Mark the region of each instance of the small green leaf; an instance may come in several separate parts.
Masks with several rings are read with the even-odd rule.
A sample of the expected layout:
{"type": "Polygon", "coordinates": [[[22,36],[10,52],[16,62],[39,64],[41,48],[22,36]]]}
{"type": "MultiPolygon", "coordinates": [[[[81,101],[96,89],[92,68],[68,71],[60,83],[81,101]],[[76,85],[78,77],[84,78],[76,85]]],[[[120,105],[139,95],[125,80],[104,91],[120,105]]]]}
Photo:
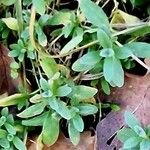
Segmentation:
{"type": "Polygon", "coordinates": [[[48,102],[51,108],[55,110],[58,110],[59,108],[59,103],[57,99],[55,98],[57,97],[53,97],[49,98],[49,101],[48,102]]]}
{"type": "Polygon", "coordinates": [[[7,26],[9,28],[13,30],[16,30],[17,32],[18,28],[18,23],[17,19],[10,17],[8,18],[3,18],[2,20],[7,26]]]}
{"type": "Polygon", "coordinates": [[[36,28],[36,32],[38,36],[38,41],[41,46],[45,47],[47,44],[47,38],[40,25],[38,24],[37,23],[35,30],[36,28]]]}
{"type": "Polygon", "coordinates": [[[60,24],[64,25],[68,25],[66,24],[71,23],[71,20],[72,12],[68,11],[65,12],[64,10],[64,12],[60,11],[58,12],[57,12],[53,15],[51,19],[49,19],[48,24],[51,25],[62,25],[60,24]]]}
{"type": "Polygon", "coordinates": [[[77,131],[82,132],[84,129],[84,123],[82,117],[80,115],[76,114],[72,119],[73,124],[76,130],[79,130],[77,131]]]}
{"type": "Polygon", "coordinates": [[[35,8],[38,14],[39,13],[41,15],[43,15],[45,12],[45,8],[46,10],[45,5],[46,5],[45,0],[41,0],[37,1],[38,0],[32,0],[33,5],[35,8]]]}
{"type": "Polygon", "coordinates": [[[62,85],[64,86],[60,86],[57,90],[56,95],[60,97],[62,97],[66,96],[71,93],[72,90],[71,87],[70,87],[67,85],[62,85]]]}
{"type": "Polygon", "coordinates": [[[6,117],[4,116],[3,115],[0,119],[0,126],[4,125],[4,124],[6,121],[6,117]]]}
{"type": "Polygon", "coordinates": [[[49,79],[53,77],[56,72],[57,74],[58,70],[58,66],[53,58],[47,57],[41,55],[39,56],[40,58],[40,64],[42,68],[46,75],[49,79]]]}
{"type": "Polygon", "coordinates": [[[10,114],[9,113],[8,107],[6,107],[1,110],[1,115],[6,117],[10,114]]]}
{"type": "Polygon", "coordinates": [[[113,49],[109,48],[105,48],[100,51],[100,56],[103,57],[110,57],[114,56],[114,52],[113,49]]]}
{"type": "Polygon", "coordinates": [[[75,97],[80,100],[82,99],[86,99],[91,98],[96,94],[98,90],[95,88],[94,88],[87,86],[81,85],[76,86],[74,87],[72,92],[73,96],[74,97],[75,97]]]}
{"type": "Polygon", "coordinates": [[[67,38],[70,34],[72,31],[74,27],[74,24],[72,23],[68,23],[67,25],[63,27],[62,32],[63,33],[65,38],[67,38]]]}
{"type": "Polygon", "coordinates": [[[19,64],[18,63],[14,61],[14,62],[11,63],[10,66],[12,69],[19,69],[19,64]]]}
{"type": "Polygon", "coordinates": [[[98,29],[97,32],[97,37],[99,41],[101,46],[104,48],[111,48],[112,46],[112,42],[110,36],[109,38],[109,34],[108,36],[107,34],[104,30],[100,29],[98,29]]]}
{"type": "Polygon", "coordinates": [[[120,130],[119,131],[117,134],[117,138],[122,142],[125,142],[127,140],[131,137],[137,137],[135,136],[139,137],[138,136],[132,129],[128,128],[123,128],[120,130]]]}
{"type": "Polygon", "coordinates": [[[40,17],[38,21],[38,23],[41,27],[45,27],[43,26],[47,25],[49,18],[50,20],[50,15],[46,14],[45,14],[41,16],[40,17]]]}
{"type": "Polygon", "coordinates": [[[125,149],[130,149],[135,147],[141,142],[141,138],[137,137],[131,137],[125,141],[123,147],[125,149]]]}
{"type": "Polygon", "coordinates": [[[59,101],[58,104],[58,109],[55,109],[56,112],[62,117],[68,120],[71,119],[71,112],[63,101],[59,101]]]}
{"type": "Polygon", "coordinates": [[[22,123],[23,125],[28,126],[42,126],[44,121],[48,114],[48,112],[44,112],[44,113],[40,115],[33,118],[27,120],[23,120],[22,123]]]}
{"type": "Polygon", "coordinates": [[[50,88],[50,86],[48,82],[46,82],[48,81],[43,78],[40,79],[40,84],[41,88],[45,91],[48,91],[50,88]]]}
{"type": "Polygon", "coordinates": [[[96,114],[94,113],[97,113],[98,109],[95,105],[89,104],[80,104],[80,105],[76,107],[79,109],[79,113],[84,116],[96,114]]]}
{"type": "Polygon", "coordinates": [[[18,117],[23,118],[27,118],[35,116],[41,114],[43,112],[46,105],[46,103],[44,102],[39,102],[41,103],[37,103],[29,107],[22,112],[17,115],[18,117]]]}
{"type": "Polygon", "coordinates": [[[115,54],[117,58],[121,59],[125,59],[129,57],[133,54],[131,50],[128,48],[124,46],[122,47],[117,47],[113,50],[115,50],[115,54]]]}
{"type": "Polygon", "coordinates": [[[145,139],[144,138],[140,144],[140,150],[149,150],[150,148],[150,141],[145,139]]]}
{"type": "Polygon", "coordinates": [[[75,37],[72,38],[63,48],[60,53],[61,55],[64,54],[68,53],[69,52],[79,44],[83,39],[83,34],[82,34],[80,35],[79,35],[75,37]]]}
{"type": "Polygon", "coordinates": [[[9,142],[13,141],[14,137],[14,135],[10,134],[7,135],[7,139],[9,142]]]}
{"type": "Polygon", "coordinates": [[[144,130],[145,129],[141,129],[143,128],[137,125],[134,127],[134,131],[140,136],[138,137],[147,138],[148,138],[144,130]]]}
{"type": "Polygon", "coordinates": [[[10,148],[10,144],[8,140],[4,138],[0,139],[0,146],[6,149],[10,148]]]}
{"type": "Polygon", "coordinates": [[[15,3],[17,1],[15,0],[1,0],[1,3],[4,5],[9,6],[15,3]]]}
{"type": "Polygon", "coordinates": [[[18,77],[18,73],[17,70],[13,70],[12,68],[11,72],[11,76],[14,80],[15,79],[18,77]]]}
{"type": "Polygon", "coordinates": [[[9,114],[7,117],[7,122],[11,124],[14,124],[14,119],[12,114],[9,114]]]}
{"type": "Polygon", "coordinates": [[[103,90],[105,94],[110,95],[110,87],[107,81],[103,79],[101,81],[102,90],[103,90]]]}
{"type": "Polygon", "coordinates": [[[109,28],[109,23],[108,19],[106,15],[102,9],[102,8],[99,7],[96,3],[91,1],[92,0],[80,0],[79,2],[79,6],[83,14],[84,14],[88,21],[90,21],[92,24],[101,28],[105,27],[109,28]]]}
{"type": "Polygon", "coordinates": [[[50,90],[46,90],[48,91],[44,91],[42,94],[42,97],[45,98],[52,97],[53,95],[52,91],[50,90]]]}
{"type": "Polygon", "coordinates": [[[6,122],[4,125],[6,129],[10,134],[15,135],[16,134],[16,130],[15,127],[10,124],[6,122]]]}
{"type": "Polygon", "coordinates": [[[60,117],[58,117],[56,113],[51,114],[49,113],[45,119],[42,131],[42,139],[43,143],[47,145],[47,146],[51,146],[52,145],[57,141],[59,134],[59,125],[60,117]]]}
{"type": "Polygon", "coordinates": [[[21,139],[16,136],[15,136],[13,140],[13,143],[15,147],[19,150],[27,150],[25,145],[24,144],[22,140],[21,142],[21,139]]]}
{"type": "Polygon", "coordinates": [[[123,45],[130,50],[131,50],[134,55],[140,58],[149,58],[150,56],[150,44],[149,43],[141,42],[133,42],[131,43],[123,45]]]}
{"type": "Polygon", "coordinates": [[[125,122],[128,126],[134,130],[134,127],[137,126],[141,126],[139,121],[137,119],[131,112],[127,111],[126,110],[124,114],[125,122]]]}
{"type": "Polygon", "coordinates": [[[113,82],[116,86],[121,87],[123,86],[124,82],[124,72],[121,65],[120,61],[116,58],[115,57],[111,57],[109,58],[105,58],[104,62],[103,71],[104,76],[106,81],[110,82],[109,83],[113,82]]]}
{"type": "Polygon", "coordinates": [[[7,134],[8,134],[6,130],[2,129],[0,129],[0,139],[5,138],[6,140],[7,134]]]}
{"type": "Polygon", "coordinates": [[[97,51],[91,51],[93,52],[88,52],[88,53],[82,56],[82,57],[75,61],[73,65],[72,64],[72,69],[75,71],[79,72],[86,71],[90,70],[95,67],[95,66],[100,60],[99,52],[97,51]]]}
{"type": "Polygon", "coordinates": [[[120,109],[120,108],[117,104],[113,104],[113,102],[110,106],[113,111],[119,111],[120,109]]]}
{"type": "Polygon", "coordinates": [[[23,94],[15,94],[10,96],[9,96],[1,99],[0,102],[0,106],[3,107],[7,106],[16,105],[22,102],[25,102],[30,96],[31,95],[23,94]]]}
{"type": "Polygon", "coordinates": [[[68,131],[71,142],[75,145],[77,145],[79,143],[80,137],[80,132],[77,130],[75,128],[72,122],[69,122],[68,127],[68,131]]]}

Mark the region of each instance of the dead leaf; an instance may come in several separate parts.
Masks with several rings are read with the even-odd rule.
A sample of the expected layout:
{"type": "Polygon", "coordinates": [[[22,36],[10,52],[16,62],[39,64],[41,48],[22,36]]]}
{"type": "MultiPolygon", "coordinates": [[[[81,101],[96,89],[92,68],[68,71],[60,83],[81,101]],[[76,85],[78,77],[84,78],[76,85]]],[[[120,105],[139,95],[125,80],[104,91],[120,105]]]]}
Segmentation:
{"type": "Polygon", "coordinates": [[[0,45],[0,94],[4,94],[2,93],[7,92],[9,95],[15,93],[17,90],[17,86],[18,88],[19,81],[18,79],[14,80],[10,77],[10,63],[14,61],[14,59],[9,57],[8,54],[9,50],[5,47],[4,46],[1,42],[0,45]]]}
{"type": "Polygon", "coordinates": [[[112,150],[114,146],[115,147],[117,147],[118,150],[120,145],[119,142],[114,138],[108,145],[108,140],[110,140],[124,124],[124,120],[123,115],[125,110],[128,110],[132,112],[135,112],[135,116],[140,120],[143,125],[144,126],[145,126],[150,123],[150,112],[149,114],[150,106],[150,75],[144,76],[145,77],[141,77],[134,75],[133,75],[129,77],[126,77],[125,84],[122,88],[116,88],[113,90],[111,95],[104,98],[112,102],[114,102],[120,104],[121,108],[122,109],[118,112],[112,112],[107,115],[105,119],[104,119],[98,124],[97,128],[97,132],[98,150],[112,150]]]}
{"type": "MultiPolygon", "coordinates": [[[[65,137],[61,132],[59,138],[57,141],[53,146],[49,147],[44,146],[43,150],[94,150],[95,144],[95,136],[91,136],[91,132],[87,131],[83,132],[85,133],[81,133],[81,136],[79,144],[75,147],[74,147],[70,141],[70,139],[65,137]]],[[[35,142],[31,142],[30,140],[30,145],[28,142],[29,148],[28,146],[28,150],[36,150],[36,144],[35,142]]]]}

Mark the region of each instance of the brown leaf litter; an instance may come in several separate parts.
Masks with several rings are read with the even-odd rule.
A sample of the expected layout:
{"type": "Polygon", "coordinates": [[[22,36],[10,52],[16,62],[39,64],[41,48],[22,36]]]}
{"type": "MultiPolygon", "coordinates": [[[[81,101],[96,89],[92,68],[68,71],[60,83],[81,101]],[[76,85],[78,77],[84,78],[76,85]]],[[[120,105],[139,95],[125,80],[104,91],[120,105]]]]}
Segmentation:
{"type": "Polygon", "coordinates": [[[112,92],[110,96],[105,96],[105,99],[109,100],[109,101],[117,103],[120,105],[121,109],[119,112],[110,112],[97,126],[97,144],[98,150],[114,150],[114,149],[118,150],[119,148],[120,143],[118,141],[115,137],[116,134],[119,129],[124,126],[124,120],[123,115],[125,110],[130,110],[128,111],[134,112],[135,116],[140,120],[143,125],[144,126],[145,126],[150,123],[150,112],[149,114],[150,106],[150,75],[149,75],[142,77],[137,76],[128,74],[125,81],[125,85],[121,88],[115,88],[112,92]]]}

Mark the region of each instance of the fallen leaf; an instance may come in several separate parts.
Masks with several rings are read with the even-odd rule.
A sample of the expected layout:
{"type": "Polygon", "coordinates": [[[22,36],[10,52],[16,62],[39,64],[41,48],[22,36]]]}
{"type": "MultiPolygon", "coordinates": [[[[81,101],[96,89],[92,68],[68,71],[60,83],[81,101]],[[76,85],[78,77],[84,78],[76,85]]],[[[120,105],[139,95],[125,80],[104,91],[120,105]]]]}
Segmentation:
{"type": "Polygon", "coordinates": [[[1,42],[0,45],[0,94],[2,94],[6,92],[8,93],[8,95],[15,93],[17,91],[18,83],[19,85],[19,80],[17,79],[15,80],[10,77],[10,63],[14,61],[14,59],[9,57],[8,54],[9,50],[5,47],[4,46],[1,42]]]}
{"type": "MultiPolygon", "coordinates": [[[[70,141],[70,139],[65,137],[61,132],[60,135],[57,141],[53,146],[49,147],[44,146],[43,150],[94,150],[95,144],[95,136],[91,136],[91,132],[87,131],[86,131],[82,133],[81,134],[80,141],[78,145],[75,148],[73,145],[70,141]]],[[[34,142],[30,140],[30,142],[28,142],[28,150],[36,150],[36,142],[34,142]]],[[[34,139],[36,139],[35,137],[34,139]]]]}
{"type": "Polygon", "coordinates": [[[121,10],[117,9],[114,13],[111,21],[111,24],[121,23],[132,24],[139,23],[140,21],[140,19],[135,16],[131,15],[130,15],[127,13],[121,10]]]}
{"type": "Polygon", "coordinates": [[[150,122],[150,112],[149,114],[150,106],[150,75],[145,76],[141,77],[134,75],[128,75],[128,77],[126,77],[125,84],[122,88],[116,88],[112,91],[110,96],[107,96],[104,98],[112,102],[117,103],[119,104],[121,108],[119,112],[110,112],[97,126],[97,139],[98,143],[97,144],[98,150],[112,150],[115,146],[117,150],[120,146],[120,142],[115,138],[115,135],[119,129],[125,125],[124,123],[124,119],[123,115],[125,110],[130,110],[128,111],[134,112],[135,115],[140,121],[143,125],[144,126],[148,125],[150,122]]]}

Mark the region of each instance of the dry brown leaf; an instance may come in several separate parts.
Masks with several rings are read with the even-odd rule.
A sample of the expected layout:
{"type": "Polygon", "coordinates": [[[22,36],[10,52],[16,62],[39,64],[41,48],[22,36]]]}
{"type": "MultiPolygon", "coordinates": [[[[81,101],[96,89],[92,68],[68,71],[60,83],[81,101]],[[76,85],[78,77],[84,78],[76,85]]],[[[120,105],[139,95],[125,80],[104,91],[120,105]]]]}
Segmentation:
{"type": "Polygon", "coordinates": [[[18,78],[17,80],[13,80],[10,76],[10,64],[13,60],[14,62],[14,59],[9,57],[8,54],[9,50],[5,47],[4,46],[1,42],[0,44],[0,94],[4,94],[2,93],[7,92],[8,94],[12,94],[16,92],[17,91],[17,87],[19,83],[19,82],[18,78]]]}
{"type": "Polygon", "coordinates": [[[116,139],[115,139],[111,142],[108,145],[108,140],[115,135],[118,130],[124,125],[124,120],[123,115],[125,110],[129,110],[130,111],[135,112],[136,117],[140,120],[143,125],[144,126],[145,126],[150,123],[150,112],[149,114],[150,106],[150,75],[145,76],[143,77],[139,77],[134,75],[130,75],[132,76],[126,78],[125,85],[121,88],[115,88],[110,96],[104,98],[121,105],[121,109],[118,113],[114,112],[109,113],[106,117],[105,119],[104,119],[98,124],[97,129],[97,133],[98,149],[101,150],[112,150],[114,146],[117,146],[117,150],[119,145],[116,139]]]}
{"type": "MultiPolygon", "coordinates": [[[[59,138],[55,144],[53,146],[49,147],[44,146],[43,150],[94,150],[95,144],[95,136],[91,136],[91,132],[86,131],[83,133],[81,133],[81,136],[79,144],[75,147],[74,147],[70,141],[70,139],[65,137],[62,133],[60,134],[59,138]]],[[[29,145],[28,150],[36,150],[36,143],[34,142],[30,142],[30,144],[28,143],[30,146],[29,145]]]]}

